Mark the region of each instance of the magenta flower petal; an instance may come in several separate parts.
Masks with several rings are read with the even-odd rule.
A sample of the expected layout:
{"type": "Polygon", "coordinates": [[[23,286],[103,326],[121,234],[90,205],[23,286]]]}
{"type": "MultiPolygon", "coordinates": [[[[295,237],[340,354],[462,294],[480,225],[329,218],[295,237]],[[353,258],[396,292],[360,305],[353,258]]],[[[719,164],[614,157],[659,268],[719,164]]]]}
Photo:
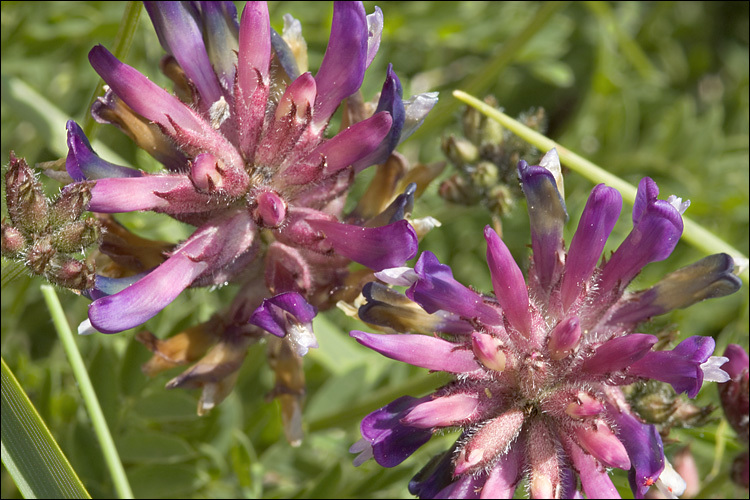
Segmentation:
{"type": "Polygon", "coordinates": [[[587,498],[613,499],[617,499],[621,498],[610,478],[605,467],[592,455],[584,450],[576,444],[568,437],[564,437],[563,442],[566,450],[579,475],[583,490],[587,498]]]}
{"type": "Polygon", "coordinates": [[[487,261],[491,276],[494,292],[501,307],[510,324],[525,336],[529,335],[531,331],[531,318],[528,291],[523,275],[508,249],[494,230],[488,224],[483,232],[487,243],[487,261]]]}
{"type": "Polygon", "coordinates": [[[384,269],[400,266],[416,255],[418,242],[416,234],[408,221],[403,220],[379,227],[364,227],[322,220],[311,220],[307,221],[312,228],[324,232],[327,240],[338,253],[373,270],[380,271],[384,269]]]}
{"type": "Polygon", "coordinates": [[[347,167],[354,164],[364,156],[368,155],[379,146],[390,130],[393,122],[389,112],[380,112],[367,119],[353,125],[315,149],[302,164],[318,165],[322,157],[325,161],[324,176],[330,176],[347,167]]]}
{"type": "Polygon", "coordinates": [[[476,393],[458,393],[441,397],[421,402],[410,410],[401,420],[405,424],[414,427],[423,428],[448,427],[467,420],[477,413],[481,405],[481,396],[476,393]]]}
{"type": "Polygon", "coordinates": [[[467,373],[479,369],[478,365],[471,350],[456,350],[453,343],[434,337],[419,335],[402,335],[370,334],[356,330],[350,332],[350,336],[356,339],[359,343],[393,359],[432,370],[446,371],[452,373],[467,373]]]}
{"type": "Polygon", "coordinates": [[[585,207],[570,246],[569,255],[565,265],[565,273],[562,279],[561,292],[563,303],[563,308],[567,309],[578,297],[582,286],[591,276],[601,255],[607,240],[619,216],[622,206],[622,197],[618,191],[603,184],[599,184],[593,189],[585,207]]]}
{"type": "Polygon", "coordinates": [[[145,175],[141,177],[121,178],[108,178],[98,180],[91,193],[92,197],[88,210],[104,213],[119,213],[143,210],[167,211],[171,203],[164,194],[178,192],[184,195],[184,203],[195,206],[196,211],[211,209],[206,203],[207,198],[195,192],[192,183],[186,176],[178,175],[145,175]]]}
{"type": "Polygon", "coordinates": [[[335,2],[331,32],[327,48],[319,70],[315,77],[318,92],[313,115],[314,123],[319,129],[325,125],[342,100],[357,91],[362,83],[367,63],[368,47],[368,28],[364,6],[359,2],[335,2]]]}
{"type": "Polygon", "coordinates": [[[270,21],[266,2],[253,1],[246,3],[240,20],[238,74],[238,84],[246,92],[245,97],[249,99],[258,84],[258,74],[263,82],[267,82],[271,53],[271,46],[270,21]]]}
{"type": "Polygon", "coordinates": [[[656,343],[657,337],[645,334],[634,333],[629,335],[610,340],[600,345],[591,357],[587,358],[582,367],[582,371],[591,374],[614,373],[622,370],[630,366],[638,360],[644,357],[650,351],[652,346],[656,343]]]}
{"type": "Polygon", "coordinates": [[[122,166],[116,165],[101,159],[96,155],[83,131],[76,122],[69,120],[66,125],[67,133],[68,154],[66,160],[66,169],[68,173],[75,181],[92,180],[114,177],[139,177],[143,175],[142,171],[122,166]]]}
{"type": "Polygon", "coordinates": [[[732,427],[737,433],[740,440],[747,442],[750,431],[750,425],[748,417],[750,395],[748,389],[750,378],[749,372],[750,370],[748,353],[740,346],[736,344],[728,344],[723,356],[729,360],[721,367],[731,379],[726,382],[719,384],[719,393],[722,406],[726,417],[732,427]]]}
{"type": "Polygon", "coordinates": [[[88,316],[93,326],[99,331],[105,333],[116,333],[142,324],[154,316],[170,303],[202,273],[208,268],[207,262],[195,262],[183,253],[176,253],[146,276],[121,292],[95,300],[89,307],[88,316]]]}
{"type": "Polygon", "coordinates": [[[406,292],[407,297],[421,305],[429,314],[441,310],[451,312],[467,318],[481,317],[486,321],[499,320],[500,316],[497,311],[485,303],[481,295],[456,281],[453,277],[450,267],[440,263],[435,255],[428,251],[424,251],[418,260],[414,268],[419,278],[406,292]]]}
{"type": "Polygon", "coordinates": [[[89,60],[92,66],[119,97],[138,114],[159,124],[171,134],[177,133],[172,122],[183,128],[199,132],[204,128],[199,119],[186,105],[151,81],[133,68],[119,61],[104,46],[98,45],[89,52],[89,60]]]}
{"type": "Polygon", "coordinates": [[[730,360],[721,367],[729,375],[732,380],[736,380],[743,376],[747,376],[748,368],[750,364],[750,360],[747,352],[740,346],[736,344],[729,344],[723,355],[730,360]]]}
{"type": "Polygon", "coordinates": [[[540,166],[528,166],[525,161],[520,161],[518,167],[519,175],[526,198],[531,228],[531,233],[534,267],[538,279],[542,289],[548,290],[558,276],[562,263],[562,231],[567,218],[566,208],[558,190],[554,177],[550,171],[540,166]]]}
{"type": "Polygon", "coordinates": [[[491,470],[481,491],[480,498],[485,499],[509,499],[513,498],[516,487],[522,477],[523,458],[521,455],[521,449],[518,445],[510,448],[499,460],[491,470]]]}
{"type": "Polygon", "coordinates": [[[619,468],[625,470],[630,469],[631,463],[626,449],[622,443],[605,422],[598,421],[592,426],[580,426],[574,427],[573,432],[577,439],[577,441],[583,448],[594,456],[606,466],[619,468]]]}
{"type": "Polygon", "coordinates": [[[188,78],[192,81],[203,100],[203,107],[207,108],[222,96],[221,88],[208,56],[200,27],[197,20],[198,14],[194,6],[182,2],[160,1],[156,2],[146,1],[144,5],[151,19],[161,44],[166,51],[174,56],[188,78]]]}

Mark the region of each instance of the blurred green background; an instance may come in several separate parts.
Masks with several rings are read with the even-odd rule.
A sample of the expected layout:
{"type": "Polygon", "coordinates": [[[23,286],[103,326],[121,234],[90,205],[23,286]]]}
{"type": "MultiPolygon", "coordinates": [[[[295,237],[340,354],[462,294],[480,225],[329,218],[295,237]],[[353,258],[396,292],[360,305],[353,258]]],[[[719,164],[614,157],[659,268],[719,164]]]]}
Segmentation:
{"type": "MultiPolygon", "coordinates": [[[[461,88],[479,97],[492,93],[511,116],[542,106],[547,111],[550,137],[635,185],[645,174],[657,180],[663,196],[674,194],[691,200],[690,217],[748,255],[749,127],[748,2],[627,2],[619,3],[379,2],[385,17],[384,41],[362,87],[366,99],[379,91],[387,64],[392,61],[407,94],[440,90],[440,103],[417,134],[399,148],[413,162],[442,161],[441,137],[459,132],[460,107],[450,91],[461,88]]],[[[315,327],[321,346],[304,358],[309,387],[305,416],[308,434],[301,448],[291,448],[283,439],[278,406],[263,399],[273,384],[263,345],[252,346],[233,394],[205,418],[194,415],[198,393],[162,389],[175,371],[148,380],[139,370],[149,353],[132,339],[134,332],[77,338],[137,497],[409,497],[406,483],[432,455],[446,448],[456,435],[437,436],[400,466],[385,470],[372,461],[353,469],[347,448],[359,438],[358,423],[367,412],[401,395],[420,396],[441,383],[439,376],[380,357],[347,337],[348,329],[365,328],[335,309],[317,317],[315,327]]],[[[64,123],[69,117],[81,122],[98,77],[88,64],[87,53],[98,42],[111,47],[124,9],[121,2],[2,2],[2,113],[2,164],[7,165],[10,149],[34,164],[65,155],[64,123]]],[[[113,497],[114,492],[73,378],[38,288],[42,280],[22,274],[2,288],[2,355],[17,376],[93,497],[113,497]]],[[[436,194],[440,178],[416,204],[415,216],[434,216],[444,224],[430,233],[420,245],[453,267],[456,279],[484,291],[491,290],[481,229],[491,220],[485,208],[449,205],[436,194]]],[[[712,335],[719,355],[729,342],[748,346],[748,293],[746,284],[739,293],[658,318],[647,329],[673,328],[687,335],[712,335]]],[[[716,422],[704,428],[672,432],[676,441],[690,441],[708,497],[747,497],[726,479],[733,456],[741,449],[731,428],[719,437],[716,422]]],[[[207,317],[231,298],[232,287],[213,292],[198,289],[183,295],[145,326],[162,338],[207,317]]],[[[280,31],[285,12],[301,19],[313,70],[319,66],[330,29],[331,5],[311,2],[271,2],[271,23],[280,31]]],[[[127,62],[164,87],[169,84],[157,68],[162,51],[144,11],[127,62]]],[[[139,234],[176,241],[190,233],[178,223],[152,214],[134,214],[120,219],[139,234]]],[[[524,202],[503,219],[504,239],[520,263],[527,261],[529,237],[524,202]]],[[[666,273],[705,256],[682,242],[667,261],[648,266],[633,287],[648,287],[666,273]]],[[[154,162],[111,126],[101,127],[97,137],[130,164],[149,170],[154,162]]],[[[592,184],[571,171],[565,177],[570,239],[592,184]]],[[[87,300],[59,291],[69,320],[75,327],[86,315],[87,300]]],[[[627,206],[606,248],[613,250],[631,228],[627,206]]],[[[2,498],[19,496],[3,468],[2,498]]],[[[718,404],[716,388],[708,385],[698,402],[718,404]]],[[[631,496],[623,473],[614,477],[624,496],[631,496]]],[[[667,444],[668,457],[679,446],[667,444]]],[[[49,194],[60,186],[48,181],[49,194]]],[[[364,2],[369,13],[376,3],[364,2]]]]}

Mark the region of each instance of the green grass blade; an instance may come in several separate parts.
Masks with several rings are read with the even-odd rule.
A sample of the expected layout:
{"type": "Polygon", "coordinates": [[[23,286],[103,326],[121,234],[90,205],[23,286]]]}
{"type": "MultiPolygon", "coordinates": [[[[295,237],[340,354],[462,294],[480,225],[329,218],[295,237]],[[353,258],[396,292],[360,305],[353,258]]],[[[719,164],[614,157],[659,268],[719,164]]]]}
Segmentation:
{"type": "Polygon", "coordinates": [[[24,498],[91,498],[87,491],[38,413],[5,361],[1,358],[2,372],[2,421],[1,433],[2,461],[24,498]]]}
{"type": "Polygon", "coordinates": [[[73,335],[54,289],[51,285],[42,285],[41,289],[62,344],[70,363],[101,448],[119,498],[133,498],[133,494],[97,397],[73,335]]]}
{"type": "MultiPolygon", "coordinates": [[[[632,205],[635,199],[636,187],[628,183],[545,136],[535,131],[478,99],[464,92],[457,90],[452,93],[457,99],[476,109],[486,116],[496,121],[518,136],[536,147],[541,151],[547,151],[553,148],[557,148],[561,163],[595,183],[605,183],[621,192],[624,200],[632,205]]],[[[733,257],[735,261],[742,260],[747,261],[747,257],[740,251],[689,218],[683,216],[684,229],[682,238],[696,248],[708,254],[723,252],[733,257]]],[[[750,279],[749,269],[745,268],[739,275],[747,283],[750,279]]]]}

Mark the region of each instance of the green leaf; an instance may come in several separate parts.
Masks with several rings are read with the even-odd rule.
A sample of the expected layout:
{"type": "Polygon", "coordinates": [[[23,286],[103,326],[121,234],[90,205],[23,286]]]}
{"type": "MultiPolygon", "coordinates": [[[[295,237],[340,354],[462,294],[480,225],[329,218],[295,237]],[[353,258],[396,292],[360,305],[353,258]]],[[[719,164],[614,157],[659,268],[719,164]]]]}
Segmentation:
{"type": "Polygon", "coordinates": [[[57,443],[4,360],[2,358],[2,462],[12,477],[24,498],[91,498],[57,443]]]}
{"type": "Polygon", "coordinates": [[[193,458],[196,454],[195,450],[183,439],[179,437],[159,432],[136,430],[117,438],[116,443],[120,457],[124,462],[147,463],[176,463],[193,458]]]}

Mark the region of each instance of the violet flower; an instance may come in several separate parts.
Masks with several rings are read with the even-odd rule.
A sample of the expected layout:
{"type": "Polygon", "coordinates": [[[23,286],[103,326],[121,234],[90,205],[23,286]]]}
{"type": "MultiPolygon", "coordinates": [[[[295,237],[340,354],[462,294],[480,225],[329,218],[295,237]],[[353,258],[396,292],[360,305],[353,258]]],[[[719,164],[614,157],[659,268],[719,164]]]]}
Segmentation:
{"type": "MultiPolygon", "coordinates": [[[[360,343],[388,357],[429,369],[455,374],[455,380],[422,399],[402,398],[364,418],[361,427],[363,439],[352,447],[356,466],[371,456],[384,467],[395,467],[442,428],[462,431],[452,450],[431,461],[409,484],[410,492],[423,498],[511,498],[519,482],[526,477],[531,498],[619,497],[607,471],[614,467],[628,471],[634,494],[639,498],[660,479],[664,490],[676,492],[683,483],[666,474],[662,441],[654,425],[644,423],[631,408],[619,386],[647,379],[662,380],[693,398],[705,380],[727,380],[719,366],[726,358],[713,358],[714,340],[708,337],[689,337],[671,351],[652,351],[658,337],[637,332],[637,322],[712,297],[733,293],[741,286],[728,255],[713,256],[671,274],[649,290],[632,293],[625,288],[646,264],[669,257],[682,233],[681,211],[687,206],[678,199],[659,200],[657,185],[649,178],[642,179],[633,211],[633,229],[613,255],[597,267],[606,241],[621,211],[622,199],[617,191],[602,184],[592,190],[567,253],[561,232],[568,216],[553,174],[545,168],[520,162],[518,169],[531,220],[532,259],[526,280],[504,243],[490,227],[486,226],[487,257],[495,295],[481,294],[455,280],[450,269],[429,252],[424,252],[413,269],[388,270],[375,275],[386,282],[410,285],[405,296],[378,283],[364,290],[368,303],[359,309],[362,320],[402,333],[413,332],[424,335],[350,333],[360,343]]],[[[560,164],[554,149],[543,158],[542,165],[560,164]]]]}
{"type": "MultiPolygon", "coordinates": [[[[346,286],[352,260],[374,271],[400,266],[417,254],[417,233],[408,220],[416,189],[414,185],[400,186],[401,193],[380,189],[377,210],[359,208],[347,216],[342,209],[355,176],[368,166],[390,162],[396,146],[420,125],[437,100],[435,92],[403,99],[400,81],[390,65],[377,104],[367,113],[359,92],[366,71],[378,51],[384,19],[379,8],[367,15],[361,2],[335,2],[331,35],[319,70],[314,75],[307,69],[307,51],[299,22],[287,14],[281,35],[271,28],[266,2],[247,2],[239,20],[233,2],[144,2],[166,55],[160,67],[175,84],[174,96],[99,45],[88,53],[92,66],[107,84],[106,94],[93,105],[92,114],[97,121],[116,125],[164,166],[165,172],[154,174],[110,163],[97,156],[78,124],[68,121],[67,171],[74,181],[92,184],[88,211],[104,214],[144,211],[161,212],[196,228],[189,238],[167,248],[155,268],[139,259],[139,245],[132,236],[109,241],[106,231],[100,250],[120,266],[121,272],[96,276],[95,287],[83,292],[93,300],[80,333],[115,333],[144,324],[189,288],[239,283],[239,292],[229,308],[210,320],[175,337],[175,347],[143,331],[138,336],[160,359],[143,368],[151,374],[174,365],[199,362],[169,383],[167,387],[202,387],[201,413],[225,397],[249,344],[269,333],[290,342],[290,349],[275,349],[287,357],[301,356],[317,345],[310,324],[317,308],[332,307],[336,291],[346,286]],[[358,116],[345,112],[341,132],[325,133],[334,111],[348,98],[360,104],[358,116]]],[[[301,363],[276,363],[284,370],[301,369],[301,363]]]]}

